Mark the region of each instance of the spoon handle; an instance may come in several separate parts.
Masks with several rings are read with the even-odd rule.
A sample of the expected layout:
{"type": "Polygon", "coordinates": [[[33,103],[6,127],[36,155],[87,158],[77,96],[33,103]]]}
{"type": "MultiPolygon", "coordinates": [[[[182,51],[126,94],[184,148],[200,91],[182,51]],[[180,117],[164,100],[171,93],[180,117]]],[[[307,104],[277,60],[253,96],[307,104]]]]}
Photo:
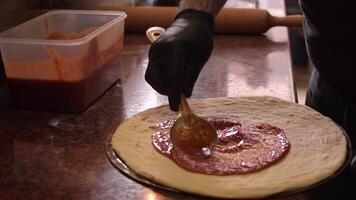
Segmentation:
{"type": "Polygon", "coordinates": [[[190,122],[190,118],[189,117],[192,113],[191,109],[190,108],[188,103],[184,94],[181,94],[180,101],[181,99],[181,102],[179,108],[179,112],[181,113],[179,113],[182,117],[184,119],[185,123],[189,123],[190,122]]]}

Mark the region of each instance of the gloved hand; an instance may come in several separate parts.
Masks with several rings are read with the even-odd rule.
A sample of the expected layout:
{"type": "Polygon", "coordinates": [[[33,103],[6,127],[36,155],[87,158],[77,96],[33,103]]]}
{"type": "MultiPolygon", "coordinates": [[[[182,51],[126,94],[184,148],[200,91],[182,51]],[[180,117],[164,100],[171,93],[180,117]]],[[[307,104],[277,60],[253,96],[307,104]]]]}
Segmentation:
{"type": "Polygon", "coordinates": [[[151,45],[149,52],[149,61],[145,76],[146,81],[158,92],[163,95],[167,95],[169,101],[170,109],[177,112],[180,101],[180,96],[182,92],[186,97],[190,97],[195,83],[202,68],[210,56],[213,46],[213,32],[214,18],[210,13],[189,9],[181,11],[176,17],[175,20],[170,27],[167,28],[165,33],[151,45]]]}

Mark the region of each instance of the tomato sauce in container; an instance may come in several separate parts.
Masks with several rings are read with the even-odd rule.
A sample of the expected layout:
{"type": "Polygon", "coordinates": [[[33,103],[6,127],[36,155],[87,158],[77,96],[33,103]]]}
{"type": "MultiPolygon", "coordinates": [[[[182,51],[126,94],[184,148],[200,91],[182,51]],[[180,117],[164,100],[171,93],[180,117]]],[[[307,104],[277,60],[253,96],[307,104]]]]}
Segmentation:
{"type": "Polygon", "coordinates": [[[120,64],[123,47],[125,13],[116,11],[91,11],[59,10],[49,12],[0,34],[0,46],[11,97],[14,106],[18,108],[60,112],[81,112],[85,110],[120,78],[120,64]]]}

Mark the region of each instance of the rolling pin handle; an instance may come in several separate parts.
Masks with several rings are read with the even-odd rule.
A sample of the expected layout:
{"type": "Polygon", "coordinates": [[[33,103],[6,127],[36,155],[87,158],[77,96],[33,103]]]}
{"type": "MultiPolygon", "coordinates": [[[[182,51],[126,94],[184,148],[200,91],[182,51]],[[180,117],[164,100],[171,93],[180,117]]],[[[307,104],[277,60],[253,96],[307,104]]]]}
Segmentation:
{"type": "Polygon", "coordinates": [[[165,29],[161,27],[155,26],[153,27],[149,27],[151,28],[147,29],[146,34],[147,37],[151,43],[152,43],[158,39],[165,31],[165,29]]]}
{"type": "Polygon", "coordinates": [[[300,15],[291,15],[287,16],[281,17],[274,16],[270,16],[270,27],[278,26],[295,27],[302,27],[302,16],[300,15]]]}

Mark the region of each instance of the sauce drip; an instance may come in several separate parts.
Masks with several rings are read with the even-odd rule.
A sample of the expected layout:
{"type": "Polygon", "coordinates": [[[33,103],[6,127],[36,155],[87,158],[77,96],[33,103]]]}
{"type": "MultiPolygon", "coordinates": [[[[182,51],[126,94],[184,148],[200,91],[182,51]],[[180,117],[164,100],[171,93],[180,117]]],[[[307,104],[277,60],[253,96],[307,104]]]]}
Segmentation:
{"type": "Polygon", "coordinates": [[[178,165],[186,170],[198,173],[213,175],[222,175],[245,174],[259,171],[275,163],[285,157],[289,151],[290,147],[290,143],[287,139],[283,130],[277,127],[265,123],[242,127],[240,123],[232,119],[216,117],[209,117],[205,119],[214,126],[218,133],[218,142],[210,157],[205,157],[188,155],[173,148],[169,135],[169,130],[175,120],[168,120],[151,127],[150,128],[156,131],[152,136],[152,143],[154,147],[158,152],[174,161],[178,165]]]}

